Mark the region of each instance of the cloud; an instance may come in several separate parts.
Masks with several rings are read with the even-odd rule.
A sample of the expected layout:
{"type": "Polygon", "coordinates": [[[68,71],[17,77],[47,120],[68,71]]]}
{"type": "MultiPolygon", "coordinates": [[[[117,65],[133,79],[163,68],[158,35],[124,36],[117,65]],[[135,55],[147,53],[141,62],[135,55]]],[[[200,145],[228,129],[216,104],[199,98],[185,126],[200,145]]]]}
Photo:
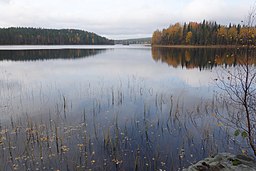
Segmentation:
{"type": "MultiPolygon", "coordinates": [[[[181,16],[182,20],[189,21],[201,21],[205,19],[219,22],[222,24],[237,23],[241,21],[244,18],[248,11],[250,3],[244,3],[242,1],[234,0],[233,1],[229,0],[224,1],[222,0],[192,0],[185,6],[181,12],[181,16]]],[[[246,1],[248,2],[248,0],[244,0],[246,1]]]]}
{"type": "Polygon", "coordinates": [[[3,3],[10,3],[11,0],[0,0],[0,4],[3,3]]]}
{"type": "Polygon", "coordinates": [[[127,35],[132,37],[132,34],[137,35],[151,35],[154,30],[163,28],[176,22],[194,21],[211,20],[226,24],[230,22],[235,23],[241,21],[247,13],[252,0],[182,0],[178,1],[174,0],[118,0],[62,0],[46,0],[42,1],[36,0],[0,0],[0,9],[1,13],[0,18],[0,26],[3,27],[17,26],[32,27],[55,28],[71,28],[82,29],[107,36],[108,35],[117,37],[119,35],[127,35]]]}
{"type": "MultiPolygon", "coordinates": [[[[0,17],[0,26],[16,26],[33,27],[56,28],[73,28],[82,29],[95,32],[99,34],[108,35],[119,35],[123,34],[130,35],[134,34],[141,35],[150,35],[154,30],[158,28],[160,22],[162,27],[168,23],[169,15],[160,3],[154,7],[151,6],[155,4],[137,3],[134,7],[134,3],[115,1],[106,5],[100,5],[97,3],[88,3],[90,4],[83,3],[78,0],[73,1],[74,4],[79,4],[77,8],[73,5],[67,6],[69,4],[67,0],[59,1],[53,1],[49,7],[44,3],[34,3],[29,0],[17,1],[1,10],[3,14],[0,17]]],[[[97,1],[101,3],[101,0],[97,1]]]]}

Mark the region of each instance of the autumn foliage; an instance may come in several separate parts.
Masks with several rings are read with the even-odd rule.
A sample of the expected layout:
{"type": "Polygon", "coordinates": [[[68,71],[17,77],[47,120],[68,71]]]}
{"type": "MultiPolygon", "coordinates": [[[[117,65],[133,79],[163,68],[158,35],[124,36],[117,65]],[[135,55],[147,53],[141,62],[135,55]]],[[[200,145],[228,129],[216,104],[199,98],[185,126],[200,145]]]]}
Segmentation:
{"type": "Polygon", "coordinates": [[[247,40],[250,39],[251,44],[254,45],[256,41],[255,37],[256,33],[256,28],[254,27],[241,26],[240,24],[234,25],[229,24],[228,26],[220,25],[215,22],[209,22],[204,20],[204,21],[200,23],[194,22],[185,23],[182,25],[179,23],[170,26],[166,29],[161,30],[163,31],[158,30],[153,33],[152,40],[152,45],[244,45],[247,40]]]}

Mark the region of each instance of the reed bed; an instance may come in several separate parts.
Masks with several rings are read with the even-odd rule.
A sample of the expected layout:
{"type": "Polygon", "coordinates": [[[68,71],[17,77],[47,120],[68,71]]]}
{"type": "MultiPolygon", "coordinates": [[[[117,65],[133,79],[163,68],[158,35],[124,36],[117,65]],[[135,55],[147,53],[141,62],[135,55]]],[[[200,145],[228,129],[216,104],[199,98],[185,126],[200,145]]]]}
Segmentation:
{"type": "Polygon", "coordinates": [[[57,85],[46,85],[39,84],[29,88],[20,87],[19,93],[13,93],[11,86],[7,84],[4,90],[0,91],[2,100],[2,106],[1,111],[4,116],[1,120],[0,131],[0,170],[107,170],[179,170],[205,157],[224,151],[236,152],[244,148],[239,146],[226,128],[222,126],[213,115],[217,108],[225,112],[230,111],[226,105],[220,106],[214,94],[212,98],[206,99],[197,99],[192,103],[186,97],[183,92],[175,93],[149,87],[143,79],[132,76],[111,85],[100,81],[93,86],[90,82],[74,85],[73,91],[69,93],[59,89],[57,85]]]}

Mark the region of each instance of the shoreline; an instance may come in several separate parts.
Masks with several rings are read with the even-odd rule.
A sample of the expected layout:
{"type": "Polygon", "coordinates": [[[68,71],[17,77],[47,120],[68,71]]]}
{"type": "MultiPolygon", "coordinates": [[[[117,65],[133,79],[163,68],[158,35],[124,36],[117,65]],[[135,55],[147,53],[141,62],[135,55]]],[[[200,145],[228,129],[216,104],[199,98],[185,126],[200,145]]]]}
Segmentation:
{"type": "Polygon", "coordinates": [[[245,48],[245,46],[239,45],[151,45],[151,47],[164,48],[185,48],[183,49],[188,48],[186,49],[195,48],[210,48],[214,49],[221,48],[231,49],[238,48],[245,48]]]}

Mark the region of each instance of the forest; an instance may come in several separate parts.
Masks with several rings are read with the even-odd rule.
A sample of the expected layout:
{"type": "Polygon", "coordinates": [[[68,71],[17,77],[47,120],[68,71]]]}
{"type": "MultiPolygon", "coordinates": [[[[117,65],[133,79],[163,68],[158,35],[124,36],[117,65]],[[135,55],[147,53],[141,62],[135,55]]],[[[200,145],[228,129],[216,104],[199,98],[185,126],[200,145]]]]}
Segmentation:
{"type": "Polygon", "coordinates": [[[53,29],[31,28],[17,28],[11,27],[13,28],[0,28],[0,45],[105,45],[114,44],[114,41],[98,35],[97,34],[81,30],[71,29],[53,29]]]}
{"type": "Polygon", "coordinates": [[[248,27],[244,25],[239,24],[235,25],[230,24],[226,26],[218,24],[215,22],[205,21],[200,23],[196,22],[191,22],[182,24],[178,23],[171,25],[167,28],[166,28],[161,31],[157,30],[153,33],[152,40],[152,45],[244,45],[250,43],[250,45],[254,45],[256,41],[255,39],[256,29],[255,27],[248,27]]]}

